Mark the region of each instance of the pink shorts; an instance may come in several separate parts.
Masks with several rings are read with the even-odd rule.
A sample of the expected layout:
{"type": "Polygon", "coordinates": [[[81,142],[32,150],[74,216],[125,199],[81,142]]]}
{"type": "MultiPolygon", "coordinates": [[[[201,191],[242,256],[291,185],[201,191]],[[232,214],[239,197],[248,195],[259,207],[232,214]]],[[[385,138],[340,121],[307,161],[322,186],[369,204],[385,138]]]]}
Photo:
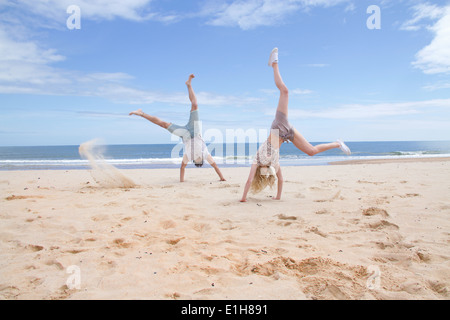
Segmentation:
{"type": "Polygon", "coordinates": [[[271,129],[274,130],[278,130],[280,138],[282,138],[285,142],[289,140],[289,141],[293,141],[294,139],[294,128],[289,122],[287,116],[283,113],[277,110],[276,115],[276,116],[272,124],[271,129]]]}

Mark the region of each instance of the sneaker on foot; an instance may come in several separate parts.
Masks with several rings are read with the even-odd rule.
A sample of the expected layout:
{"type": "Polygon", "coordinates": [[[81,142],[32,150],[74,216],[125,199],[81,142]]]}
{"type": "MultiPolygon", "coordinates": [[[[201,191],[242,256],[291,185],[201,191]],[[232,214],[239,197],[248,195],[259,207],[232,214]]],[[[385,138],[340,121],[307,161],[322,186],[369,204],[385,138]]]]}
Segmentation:
{"type": "Polygon", "coordinates": [[[341,140],[337,140],[338,144],[339,142],[340,148],[346,155],[351,155],[351,151],[349,147],[342,141],[341,140]]]}
{"type": "Polygon", "coordinates": [[[278,62],[278,48],[274,48],[271,53],[270,56],[268,64],[271,68],[274,62],[278,62]]]}

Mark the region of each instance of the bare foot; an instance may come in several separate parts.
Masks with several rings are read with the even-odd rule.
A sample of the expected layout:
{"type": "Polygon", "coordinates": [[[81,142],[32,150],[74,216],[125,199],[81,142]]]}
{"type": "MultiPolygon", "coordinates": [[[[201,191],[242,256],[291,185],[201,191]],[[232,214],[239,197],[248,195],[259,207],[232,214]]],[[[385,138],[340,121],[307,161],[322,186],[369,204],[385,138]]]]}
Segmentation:
{"type": "Polygon", "coordinates": [[[186,85],[189,86],[191,85],[191,80],[196,77],[195,76],[194,74],[190,74],[189,78],[186,82],[186,85]]]}
{"type": "Polygon", "coordinates": [[[138,109],[138,110],[130,112],[129,115],[133,115],[142,116],[143,114],[143,113],[142,109],[138,109]]]}

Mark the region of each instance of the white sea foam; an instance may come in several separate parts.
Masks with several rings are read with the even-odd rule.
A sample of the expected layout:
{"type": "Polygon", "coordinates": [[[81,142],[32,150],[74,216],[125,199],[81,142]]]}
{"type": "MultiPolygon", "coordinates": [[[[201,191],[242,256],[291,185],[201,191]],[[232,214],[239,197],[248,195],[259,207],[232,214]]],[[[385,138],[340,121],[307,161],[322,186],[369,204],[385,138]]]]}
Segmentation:
{"type": "MultiPolygon", "coordinates": [[[[322,165],[331,162],[350,160],[394,159],[415,158],[423,158],[450,157],[449,153],[437,153],[426,151],[400,151],[388,153],[370,156],[371,155],[359,155],[355,153],[350,156],[344,156],[337,155],[310,157],[300,153],[296,154],[280,155],[280,164],[293,166],[300,165],[322,165]]],[[[91,167],[91,161],[87,158],[82,159],[41,159],[37,160],[31,159],[16,159],[0,160],[0,170],[23,169],[79,169],[91,167]]],[[[177,167],[181,164],[183,158],[138,158],[104,159],[103,154],[102,147],[96,144],[93,148],[96,156],[96,161],[107,166],[116,166],[120,168],[151,168],[164,167],[168,168],[177,167]]],[[[228,155],[226,156],[213,156],[213,158],[218,165],[229,165],[242,166],[251,165],[253,161],[253,155],[238,155],[234,156],[228,155]]]]}

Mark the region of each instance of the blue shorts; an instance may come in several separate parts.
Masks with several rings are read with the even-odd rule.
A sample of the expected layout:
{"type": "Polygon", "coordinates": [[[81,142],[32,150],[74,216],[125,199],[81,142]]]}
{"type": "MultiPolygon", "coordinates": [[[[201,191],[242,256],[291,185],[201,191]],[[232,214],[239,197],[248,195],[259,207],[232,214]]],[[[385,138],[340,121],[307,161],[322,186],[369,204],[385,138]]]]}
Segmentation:
{"type": "Polygon", "coordinates": [[[197,135],[201,134],[201,130],[198,112],[198,110],[195,110],[190,113],[189,122],[184,126],[177,125],[172,123],[167,129],[168,131],[177,136],[182,137],[183,141],[194,138],[197,135]]]}

